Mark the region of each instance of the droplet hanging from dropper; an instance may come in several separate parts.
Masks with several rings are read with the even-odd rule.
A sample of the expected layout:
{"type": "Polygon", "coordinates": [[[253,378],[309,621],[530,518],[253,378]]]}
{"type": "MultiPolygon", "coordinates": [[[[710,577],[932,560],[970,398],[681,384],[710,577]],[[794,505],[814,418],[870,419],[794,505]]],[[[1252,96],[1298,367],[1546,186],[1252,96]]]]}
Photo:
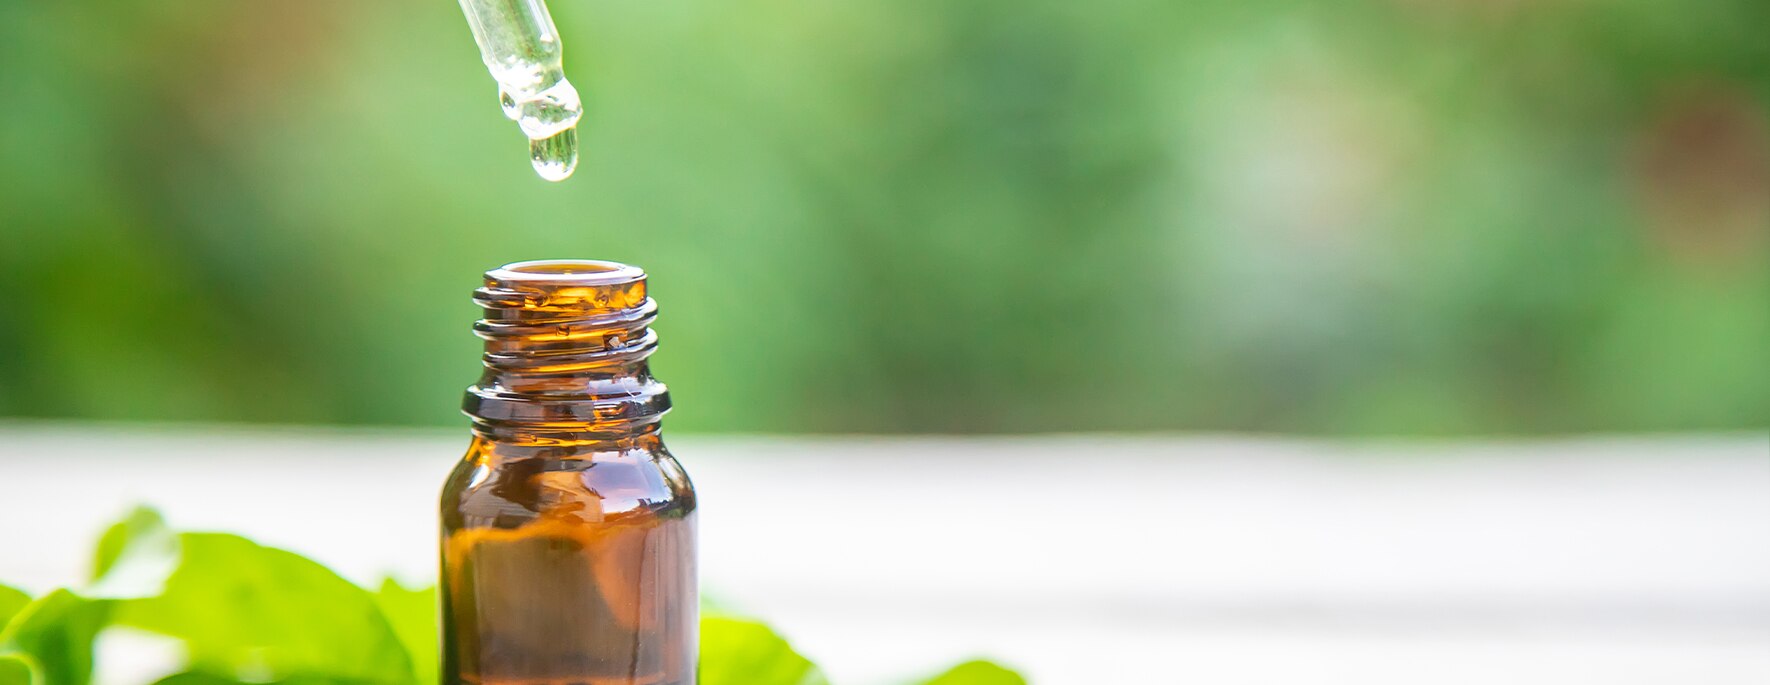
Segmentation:
{"type": "Polygon", "coordinates": [[[578,144],[576,127],[571,127],[551,137],[542,139],[531,139],[529,145],[531,161],[535,170],[543,179],[555,182],[562,181],[572,174],[578,162],[578,144]]]}
{"type": "Polygon", "coordinates": [[[459,0],[487,68],[499,87],[499,102],[505,116],[517,122],[530,141],[530,155],[535,171],[548,181],[560,181],[570,176],[578,162],[577,137],[574,128],[583,112],[579,94],[564,75],[561,42],[544,0],[459,0]]]}

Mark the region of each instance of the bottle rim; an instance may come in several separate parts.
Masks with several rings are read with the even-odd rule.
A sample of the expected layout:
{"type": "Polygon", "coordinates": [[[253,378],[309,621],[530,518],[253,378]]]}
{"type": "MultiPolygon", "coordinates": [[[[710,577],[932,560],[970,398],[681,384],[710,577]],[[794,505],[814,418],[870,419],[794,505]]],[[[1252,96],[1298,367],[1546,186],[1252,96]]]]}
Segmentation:
{"type": "Polygon", "coordinates": [[[502,284],[535,283],[583,285],[587,286],[629,283],[645,278],[645,272],[638,267],[611,261],[579,259],[548,259],[513,262],[487,272],[485,276],[488,280],[502,284]]]}

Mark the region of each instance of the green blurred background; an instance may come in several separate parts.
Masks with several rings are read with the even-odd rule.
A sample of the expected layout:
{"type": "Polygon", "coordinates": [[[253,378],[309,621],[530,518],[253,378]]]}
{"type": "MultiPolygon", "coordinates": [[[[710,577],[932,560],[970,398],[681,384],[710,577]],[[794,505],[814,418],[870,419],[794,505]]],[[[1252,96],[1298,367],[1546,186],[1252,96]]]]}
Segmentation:
{"type": "Polygon", "coordinates": [[[446,0],[188,0],[177,2],[0,0],[0,400],[0,416],[126,420],[459,425],[458,397],[478,371],[469,294],[484,268],[547,256],[613,259],[646,266],[664,311],[656,369],[677,396],[672,432],[966,432],[1192,430],[1374,435],[1761,429],[1770,412],[1770,5],[1758,0],[1401,0],[1333,3],[992,0],[553,0],[569,73],[586,95],[585,160],[573,180],[550,186],[530,172],[520,134],[502,115],[458,7],[446,0]]]}

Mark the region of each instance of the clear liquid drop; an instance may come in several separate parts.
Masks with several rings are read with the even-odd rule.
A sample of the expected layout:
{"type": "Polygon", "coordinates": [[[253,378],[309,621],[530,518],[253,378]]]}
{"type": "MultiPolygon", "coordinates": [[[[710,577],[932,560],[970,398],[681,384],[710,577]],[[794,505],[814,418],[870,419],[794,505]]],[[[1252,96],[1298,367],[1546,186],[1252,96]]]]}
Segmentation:
{"type": "Polygon", "coordinates": [[[559,181],[570,176],[577,162],[577,139],[574,129],[582,115],[582,104],[577,90],[565,77],[558,31],[543,0],[459,0],[485,64],[499,88],[499,104],[505,116],[515,121],[530,141],[530,157],[538,174],[550,181],[559,181]]]}
{"type": "Polygon", "coordinates": [[[575,126],[548,138],[540,139],[531,139],[529,145],[531,162],[535,170],[543,179],[554,182],[562,181],[571,176],[578,162],[578,139],[575,126]]]}

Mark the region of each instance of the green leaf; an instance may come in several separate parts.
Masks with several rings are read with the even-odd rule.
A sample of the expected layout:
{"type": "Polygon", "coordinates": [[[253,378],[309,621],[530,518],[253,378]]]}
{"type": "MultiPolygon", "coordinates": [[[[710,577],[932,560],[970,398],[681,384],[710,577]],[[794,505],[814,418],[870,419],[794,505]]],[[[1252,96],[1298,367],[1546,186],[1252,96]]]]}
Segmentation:
{"type": "Polygon", "coordinates": [[[86,596],[112,598],[135,598],[152,596],[162,592],[166,580],[175,570],[181,558],[177,537],[166,525],[161,515],[151,508],[137,507],[102,535],[95,551],[91,586],[83,592],[86,596]]]}
{"type": "MultiPolygon", "coordinates": [[[[33,660],[27,655],[20,653],[6,654],[6,644],[0,641],[0,685],[30,685],[37,680],[37,669],[33,660]]],[[[31,598],[26,593],[0,584],[0,635],[5,635],[12,618],[31,603],[31,598]]]]}
{"type": "Polygon", "coordinates": [[[1026,680],[1018,673],[988,661],[975,660],[963,663],[934,678],[923,682],[922,685],[1026,685],[1026,680]]]}
{"type": "Polygon", "coordinates": [[[257,682],[249,683],[226,676],[202,671],[188,671],[167,676],[154,683],[154,685],[363,685],[352,681],[309,676],[296,676],[286,679],[262,683],[257,682]]]}
{"type": "Polygon", "coordinates": [[[729,617],[708,617],[701,621],[701,641],[699,685],[828,685],[828,680],[813,663],[793,650],[784,639],[762,623],[729,617]]]}
{"type": "Polygon", "coordinates": [[[19,654],[28,655],[26,672],[35,674],[40,685],[87,685],[91,678],[93,654],[92,643],[98,632],[109,623],[114,607],[113,601],[88,599],[61,588],[35,600],[18,612],[0,633],[0,654],[14,655],[6,669],[10,678],[17,678],[19,654]]]}
{"type": "Polygon", "coordinates": [[[157,681],[152,685],[237,685],[240,681],[221,675],[197,671],[187,671],[166,676],[157,681]]]}
{"type": "Polygon", "coordinates": [[[33,601],[15,589],[0,587],[0,680],[0,685],[31,683],[38,685],[88,685],[93,669],[93,643],[98,633],[111,623],[117,608],[116,598],[156,595],[178,560],[176,544],[157,512],[138,508],[102,535],[95,557],[92,585],[80,593],[61,588],[33,601]]]}
{"type": "Polygon", "coordinates": [[[410,657],[416,684],[429,685],[436,682],[439,655],[438,608],[435,586],[410,591],[391,578],[384,580],[374,598],[410,657]]]}
{"type": "Polygon", "coordinates": [[[31,602],[30,596],[22,591],[0,584],[0,630],[4,630],[10,619],[31,602]]]}
{"type": "Polygon", "coordinates": [[[295,676],[285,679],[267,682],[255,682],[249,683],[219,674],[201,671],[188,671],[171,675],[156,681],[153,685],[365,685],[354,681],[311,676],[295,676]]]}
{"type": "Polygon", "coordinates": [[[29,655],[21,654],[0,654],[0,685],[32,685],[41,681],[38,675],[39,670],[29,655]]]}
{"type": "Polygon", "coordinates": [[[178,536],[183,558],[158,597],[123,602],[118,622],[185,640],[193,669],[229,677],[261,682],[297,676],[385,684],[405,685],[415,682],[412,661],[374,596],[315,562],[286,551],[265,547],[231,534],[189,533],[178,536]]]}

